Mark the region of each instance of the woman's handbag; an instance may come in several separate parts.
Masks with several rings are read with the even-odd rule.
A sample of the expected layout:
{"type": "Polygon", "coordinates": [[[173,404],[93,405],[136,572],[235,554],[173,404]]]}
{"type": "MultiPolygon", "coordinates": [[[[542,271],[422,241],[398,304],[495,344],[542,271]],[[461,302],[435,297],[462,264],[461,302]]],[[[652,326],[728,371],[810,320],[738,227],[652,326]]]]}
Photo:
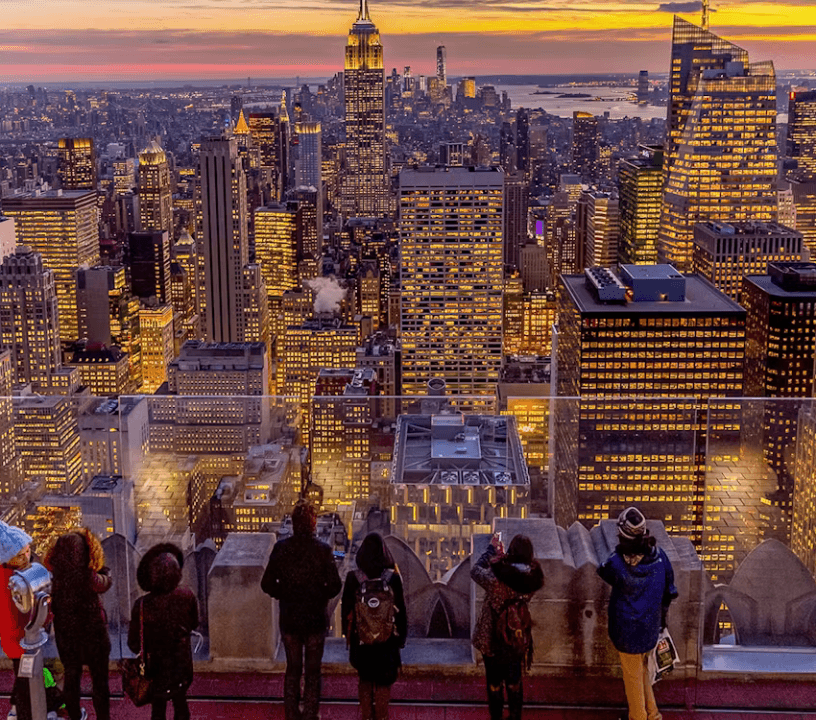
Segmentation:
{"type": "Polygon", "coordinates": [[[144,635],[143,602],[140,608],[140,647],[139,654],[133,658],[128,658],[120,660],[120,669],[123,690],[137,708],[151,703],[153,696],[152,680],[146,675],[146,654],[144,648],[144,635]]]}

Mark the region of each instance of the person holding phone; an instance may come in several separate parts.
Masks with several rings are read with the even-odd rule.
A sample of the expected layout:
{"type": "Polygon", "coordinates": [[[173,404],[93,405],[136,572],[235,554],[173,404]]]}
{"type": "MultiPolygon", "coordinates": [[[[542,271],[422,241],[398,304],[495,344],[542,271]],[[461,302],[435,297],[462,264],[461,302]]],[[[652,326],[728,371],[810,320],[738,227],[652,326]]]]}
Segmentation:
{"type": "Polygon", "coordinates": [[[494,533],[487,549],[472,567],[471,578],[484,589],[486,594],[472,640],[473,644],[482,654],[485,666],[488,704],[491,720],[502,720],[505,688],[510,720],[520,720],[523,702],[522,676],[525,668],[529,669],[532,658],[532,623],[528,607],[529,600],[544,584],[543,570],[534,557],[533,543],[526,535],[515,535],[505,553],[500,533],[494,533]]]}

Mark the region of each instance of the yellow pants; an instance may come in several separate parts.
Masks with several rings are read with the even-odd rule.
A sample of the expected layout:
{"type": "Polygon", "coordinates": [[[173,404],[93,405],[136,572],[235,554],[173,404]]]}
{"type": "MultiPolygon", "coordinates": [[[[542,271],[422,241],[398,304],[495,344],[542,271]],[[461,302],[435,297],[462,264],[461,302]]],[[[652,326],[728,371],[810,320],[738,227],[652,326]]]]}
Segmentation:
{"type": "Polygon", "coordinates": [[[652,686],[648,673],[647,660],[650,653],[634,654],[619,652],[625,690],[629,711],[629,720],[661,720],[661,716],[654,697],[652,686]]]}

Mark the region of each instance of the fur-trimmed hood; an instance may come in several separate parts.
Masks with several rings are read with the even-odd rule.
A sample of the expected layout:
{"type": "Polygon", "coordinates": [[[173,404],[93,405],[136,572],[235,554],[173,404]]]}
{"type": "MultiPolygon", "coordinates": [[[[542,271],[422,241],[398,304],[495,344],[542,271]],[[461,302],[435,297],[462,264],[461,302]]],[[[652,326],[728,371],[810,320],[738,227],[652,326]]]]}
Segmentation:
{"type": "Polygon", "coordinates": [[[534,559],[531,564],[521,563],[512,563],[507,556],[503,556],[491,564],[491,568],[496,578],[514,591],[521,594],[531,594],[541,589],[544,583],[543,571],[539,563],[534,559]]]}
{"type": "Polygon", "coordinates": [[[171,543],[159,543],[148,550],[142,558],[137,569],[137,582],[144,592],[166,593],[171,592],[177,588],[181,580],[184,561],[183,553],[179,547],[171,543]]]}

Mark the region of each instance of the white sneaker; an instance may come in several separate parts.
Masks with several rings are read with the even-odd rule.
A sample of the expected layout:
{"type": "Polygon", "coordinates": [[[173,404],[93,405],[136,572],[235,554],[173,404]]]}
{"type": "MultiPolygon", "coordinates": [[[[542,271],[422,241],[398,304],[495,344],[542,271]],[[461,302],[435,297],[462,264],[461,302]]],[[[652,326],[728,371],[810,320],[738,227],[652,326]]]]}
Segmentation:
{"type": "Polygon", "coordinates": [[[87,712],[85,709],[86,708],[81,708],[81,720],[87,720],[88,717],[87,712]]]}
{"type": "Polygon", "coordinates": [[[15,705],[12,705],[8,714],[7,715],[7,720],[16,720],[17,718],[17,710],[15,705]]]}

